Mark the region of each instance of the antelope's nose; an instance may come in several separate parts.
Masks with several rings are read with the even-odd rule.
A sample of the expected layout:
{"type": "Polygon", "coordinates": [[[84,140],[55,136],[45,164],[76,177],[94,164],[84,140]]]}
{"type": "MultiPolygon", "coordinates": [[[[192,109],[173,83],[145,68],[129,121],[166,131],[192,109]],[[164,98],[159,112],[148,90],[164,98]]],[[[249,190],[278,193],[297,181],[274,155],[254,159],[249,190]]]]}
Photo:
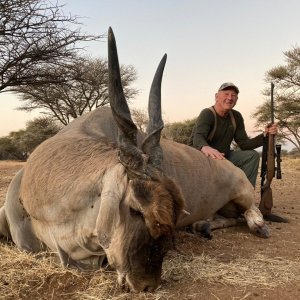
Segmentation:
{"type": "Polygon", "coordinates": [[[156,290],[159,285],[160,284],[153,284],[151,285],[147,285],[145,286],[143,291],[146,292],[154,292],[156,290]]]}
{"type": "Polygon", "coordinates": [[[151,279],[153,280],[137,281],[134,282],[126,280],[129,286],[130,291],[135,293],[142,292],[153,292],[156,290],[160,283],[160,280],[155,280],[151,279]]]}

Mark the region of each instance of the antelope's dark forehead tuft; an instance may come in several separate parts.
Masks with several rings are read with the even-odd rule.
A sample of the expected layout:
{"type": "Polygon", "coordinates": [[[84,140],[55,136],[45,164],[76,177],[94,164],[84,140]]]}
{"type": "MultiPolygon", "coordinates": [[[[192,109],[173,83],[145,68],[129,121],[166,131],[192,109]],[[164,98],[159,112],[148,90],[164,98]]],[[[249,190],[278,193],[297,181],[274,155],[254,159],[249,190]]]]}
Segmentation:
{"type": "Polygon", "coordinates": [[[151,186],[147,181],[143,180],[132,180],[132,186],[134,194],[134,195],[139,201],[144,202],[144,204],[150,203],[151,202],[152,194],[152,190],[151,186]]]}

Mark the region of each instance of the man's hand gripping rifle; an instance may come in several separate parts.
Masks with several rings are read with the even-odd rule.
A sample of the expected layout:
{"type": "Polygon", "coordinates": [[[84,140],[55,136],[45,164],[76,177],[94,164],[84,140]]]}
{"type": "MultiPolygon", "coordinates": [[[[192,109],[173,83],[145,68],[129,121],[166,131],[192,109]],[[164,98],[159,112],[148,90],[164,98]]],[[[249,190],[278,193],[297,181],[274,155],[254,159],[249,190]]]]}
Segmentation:
{"type": "MultiPolygon", "coordinates": [[[[287,219],[281,217],[270,213],[273,206],[273,198],[272,193],[271,184],[276,172],[276,178],[281,180],[281,160],[280,156],[281,152],[281,145],[275,145],[275,135],[270,133],[264,138],[263,147],[262,157],[261,172],[261,200],[259,206],[259,208],[263,215],[264,219],[275,222],[288,222],[287,219]],[[276,168],[275,165],[275,155],[276,157],[276,168]],[[275,147],[276,149],[276,156],[275,153],[275,147]]],[[[274,91],[274,85],[275,84],[271,83],[271,124],[274,124],[274,101],[273,97],[274,91]]]]}

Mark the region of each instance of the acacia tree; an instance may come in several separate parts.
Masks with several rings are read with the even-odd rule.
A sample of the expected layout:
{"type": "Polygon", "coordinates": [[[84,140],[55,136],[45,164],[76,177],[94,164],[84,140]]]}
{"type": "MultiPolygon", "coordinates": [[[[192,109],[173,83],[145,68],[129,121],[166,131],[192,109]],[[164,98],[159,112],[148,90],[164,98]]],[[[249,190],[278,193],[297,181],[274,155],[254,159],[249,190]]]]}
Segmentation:
{"type": "Polygon", "coordinates": [[[139,130],[145,133],[147,128],[148,120],[148,113],[145,109],[131,108],[131,115],[134,122],[139,130]]]}
{"type": "MultiPolygon", "coordinates": [[[[68,74],[64,82],[39,85],[32,85],[20,86],[15,89],[20,96],[20,100],[25,103],[18,108],[21,110],[30,111],[38,108],[42,113],[54,117],[66,126],[72,120],[97,107],[109,104],[108,93],[108,67],[107,60],[103,58],[98,58],[94,59],[90,58],[76,57],[71,64],[66,67],[59,67],[59,73],[68,74]]],[[[126,66],[122,65],[120,69],[123,88],[126,99],[132,99],[138,92],[135,88],[130,88],[130,84],[137,79],[136,69],[130,65],[126,66]]]]}
{"type": "Polygon", "coordinates": [[[28,155],[40,144],[47,139],[53,136],[62,128],[53,118],[45,117],[38,117],[26,123],[26,127],[24,131],[21,130],[22,134],[18,137],[15,137],[13,133],[9,134],[14,138],[15,142],[22,151],[28,155]]]}
{"type": "MultiPolygon", "coordinates": [[[[274,102],[275,100],[275,119],[277,119],[279,126],[279,137],[283,140],[289,141],[300,151],[300,73],[300,47],[294,47],[293,49],[284,53],[285,65],[280,65],[269,70],[266,75],[266,82],[273,82],[275,85],[274,102]]],[[[267,97],[264,103],[256,109],[252,116],[256,119],[256,126],[259,127],[263,124],[269,123],[271,111],[270,102],[270,90],[268,89],[263,93],[267,97]]]]}
{"type": "Polygon", "coordinates": [[[71,16],[66,16],[62,11],[62,5],[54,4],[46,0],[0,0],[0,92],[10,91],[16,86],[31,84],[39,84],[65,81],[64,75],[58,72],[57,66],[65,65],[73,58],[79,48],[76,46],[78,41],[88,41],[100,38],[94,36],[81,33],[80,29],[73,30],[69,27],[79,25],[78,18],[71,16]]]}

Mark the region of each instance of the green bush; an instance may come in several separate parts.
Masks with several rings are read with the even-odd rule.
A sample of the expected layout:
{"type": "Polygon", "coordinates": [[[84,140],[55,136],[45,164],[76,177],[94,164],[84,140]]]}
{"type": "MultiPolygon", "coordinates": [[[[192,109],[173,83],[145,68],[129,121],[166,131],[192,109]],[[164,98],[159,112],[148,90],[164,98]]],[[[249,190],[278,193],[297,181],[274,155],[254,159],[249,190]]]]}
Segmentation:
{"type": "Polygon", "coordinates": [[[25,160],[34,149],[41,143],[45,140],[56,134],[61,128],[53,119],[46,117],[39,117],[27,123],[25,130],[21,130],[14,132],[10,132],[9,136],[0,138],[0,160],[8,160],[12,159],[25,160]]]}
{"type": "Polygon", "coordinates": [[[166,125],[163,131],[162,135],[163,137],[180,143],[187,144],[190,137],[192,133],[192,131],[196,121],[196,118],[188,120],[181,122],[177,122],[169,124],[166,125]]]}

